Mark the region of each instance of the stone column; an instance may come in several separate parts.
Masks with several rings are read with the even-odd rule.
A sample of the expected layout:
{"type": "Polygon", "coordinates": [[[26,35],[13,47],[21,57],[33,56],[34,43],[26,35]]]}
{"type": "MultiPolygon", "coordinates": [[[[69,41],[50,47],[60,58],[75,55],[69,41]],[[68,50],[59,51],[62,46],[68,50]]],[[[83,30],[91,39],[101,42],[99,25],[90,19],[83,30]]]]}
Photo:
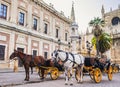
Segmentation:
{"type": "Polygon", "coordinates": [[[31,54],[31,36],[28,36],[28,54],[31,54]]]}
{"type": "Polygon", "coordinates": [[[17,23],[17,18],[18,12],[17,14],[18,10],[17,12],[18,2],[18,0],[10,0],[12,1],[11,6],[11,12],[10,10],[11,14],[10,22],[17,23]]]}
{"type": "Polygon", "coordinates": [[[42,55],[43,53],[43,43],[42,39],[40,39],[39,44],[39,55],[42,55]]]}
{"type": "Polygon", "coordinates": [[[52,29],[52,36],[55,37],[55,18],[53,16],[53,20],[52,29]]]}
{"type": "Polygon", "coordinates": [[[30,4],[28,4],[28,11],[27,22],[27,26],[30,30],[31,29],[33,25],[32,21],[33,23],[32,18],[32,5],[30,4]]]}
{"type": "Polygon", "coordinates": [[[53,25],[52,20],[52,15],[50,18],[50,24],[49,31],[49,35],[52,36],[52,32],[53,28],[52,23],[53,25]]]}
{"type": "MultiPolygon", "coordinates": [[[[13,51],[14,53],[15,41],[15,32],[13,31],[11,31],[10,35],[9,48],[9,57],[12,53],[13,51]]],[[[8,66],[11,68],[15,67],[13,66],[13,62],[10,62],[8,66]]]]}
{"type": "Polygon", "coordinates": [[[43,11],[40,11],[40,32],[43,33],[44,24],[43,19],[43,11]]]}

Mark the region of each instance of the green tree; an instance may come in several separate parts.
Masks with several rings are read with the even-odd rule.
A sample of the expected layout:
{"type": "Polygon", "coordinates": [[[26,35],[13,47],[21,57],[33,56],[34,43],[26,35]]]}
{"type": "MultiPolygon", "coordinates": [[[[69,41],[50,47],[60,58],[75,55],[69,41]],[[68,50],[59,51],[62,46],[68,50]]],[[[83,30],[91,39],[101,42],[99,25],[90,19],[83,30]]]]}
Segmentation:
{"type": "Polygon", "coordinates": [[[102,27],[103,27],[105,23],[104,20],[103,20],[98,17],[96,18],[95,18],[89,22],[89,25],[93,27],[93,33],[96,39],[96,44],[97,56],[99,56],[99,47],[100,49],[99,44],[99,37],[101,36],[102,32],[102,27]]]}
{"type": "MultiPolygon", "coordinates": [[[[112,44],[112,39],[109,34],[105,33],[103,33],[99,36],[98,40],[99,48],[98,48],[100,53],[102,54],[103,53],[110,49],[112,44]]],[[[96,37],[93,37],[92,40],[93,47],[94,45],[96,48],[96,40],[97,42],[96,37]]]]}

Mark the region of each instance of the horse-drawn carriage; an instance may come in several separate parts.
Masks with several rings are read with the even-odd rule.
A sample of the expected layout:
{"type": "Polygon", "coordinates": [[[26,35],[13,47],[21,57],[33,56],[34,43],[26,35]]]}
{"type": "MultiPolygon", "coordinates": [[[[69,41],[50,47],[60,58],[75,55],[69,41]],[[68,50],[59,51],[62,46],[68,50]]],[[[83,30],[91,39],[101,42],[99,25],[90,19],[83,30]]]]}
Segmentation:
{"type": "Polygon", "coordinates": [[[89,73],[90,76],[92,80],[93,80],[97,83],[101,82],[102,78],[102,73],[107,73],[108,77],[108,78],[111,82],[112,78],[112,71],[113,73],[112,67],[110,61],[105,60],[101,58],[100,59],[96,58],[85,58],[84,60],[84,57],[82,55],[74,54],[67,52],[59,50],[53,52],[52,56],[53,58],[52,62],[50,58],[50,60],[46,60],[41,56],[34,56],[25,54],[21,52],[15,50],[12,54],[11,53],[10,59],[13,59],[15,57],[19,57],[22,61],[23,62],[26,74],[25,80],[29,81],[29,68],[30,66],[32,70],[32,67],[37,66],[39,68],[39,72],[38,73],[40,77],[45,78],[49,73],[51,77],[51,79],[53,79],[54,80],[58,78],[61,73],[65,72],[66,79],[65,84],[68,84],[68,80],[71,79],[71,84],[73,84],[72,82],[72,78],[69,77],[72,76],[72,72],[73,66],[76,66],[77,64],[77,67],[75,71],[75,77],[77,81],[78,82],[82,82],[83,74],[85,73],[89,73]],[[56,63],[60,62],[58,61],[62,61],[62,62],[64,65],[64,69],[63,71],[63,67],[59,65],[55,64],[56,63]],[[53,62],[53,60],[56,60],[56,62],[53,62]]]}
{"type": "Polygon", "coordinates": [[[118,73],[120,68],[118,64],[116,63],[114,63],[111,65],[113,69],[113,73],[118,73]]]}
{"type": "MultiPolygon", "coordinates": [[[[97,59],[99,58],[90,58],[86,57],[85,60],[84,65],[85,63],[83,71],[85,73],[83,74],[88,73],[89,74],[91,79],[95,81],[97,83],[101,82],[102,78],[102,73],[106,73],[108,77],[108,78],[111,82],[112,79],[112,75],[113,77],[112,72],[113,72],[111,64],[109,60],[108,61],[101,58],[97,59]]],[[[77,73],[75,73],[75,76],[77,80],[77,73]]]]}
{"type": "MultiPolygon", "coordinates": [[[[44,77],[45,79],[47,75],[51,75],[50,76],[52,80],[56,80],[60,75],[61,73],[62,75],[64,70],[63,66],[62,66],[58,64],[53,64],[55,65],[51,67],[49,66],[40,66],[40,68],[43,68],[44,70],[44,77]]],[[[39,76],[42,78],[41,69],[38,71],[39,76]]],[[[38,68],[39,68],[39,67],[38,67],[38,68]]]]}
{"type": "Polygon", "coordinates": [[[24,66],[26,75],[25,80],[28,81],[29,81],[29,67],[31,67],[31,73],[33,73],[33,67],[35,67],[35,65],[38,69],[38,73],[42,80],[43,79],[49,74],[50,74],[52,80],[54,80],[58,78],[59,76],[63,71],[63,67],[61,65],[57,64],[54,63],[51,59],[47,59],[47,60],[42,57],[44,56],[37,56],[29,55],[19,51],[15,50],[14,51],[10,56],[10,59],[15,59],[15,57],[16,57],[20,58],[24,66]]]}

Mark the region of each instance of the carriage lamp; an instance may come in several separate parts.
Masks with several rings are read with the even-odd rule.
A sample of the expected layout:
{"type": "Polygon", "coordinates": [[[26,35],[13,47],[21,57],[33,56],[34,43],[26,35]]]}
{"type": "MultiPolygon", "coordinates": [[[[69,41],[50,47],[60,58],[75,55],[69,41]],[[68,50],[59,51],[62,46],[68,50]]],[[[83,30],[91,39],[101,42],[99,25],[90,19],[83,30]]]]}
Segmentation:
{"type": "Polygon", "coordinates": [[[81,50],[80,47],[81,41],[81,37],[80,36],[78,37],[79,41],[79,50],[81,50]]]}
{"type": "Polygon", "coordinates": [[[79,44],[81,41],[81,37],[79,35],[78,40],[79,38],[79,44]]]}
{"type": "Polygon", "coordinates": [[[70,51],[71,44],[69,41],[68,44],[69,49],[70,51]]]}
{"type": "Polygon", "coordinates": [[[58,39],[58,44],[60,49],[61,40],[59,39],[58,39]]]}
{"type": "Polygon", "coordinates": [[[68,42],[68,46],[70,49],[71,44],[72,43],[68,42]]]}
{"type": "Polygon", "coordinates": [[[86,41],[86,43],[87,51],[90,57],[90,53],[92,49],[92,46],[90,42],[88,41],[86,41]]]}

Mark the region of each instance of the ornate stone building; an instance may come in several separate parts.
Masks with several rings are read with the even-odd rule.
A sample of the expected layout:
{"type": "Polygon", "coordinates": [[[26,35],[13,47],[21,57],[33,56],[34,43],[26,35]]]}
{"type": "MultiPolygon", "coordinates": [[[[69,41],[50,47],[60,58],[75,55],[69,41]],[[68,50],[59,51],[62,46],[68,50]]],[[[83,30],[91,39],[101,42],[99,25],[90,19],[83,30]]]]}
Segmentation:
{"type": "Polygon", "coordinates": [[[119,58],[120,54],[120,6],[119,4],[118,9],[112,10],[112,9],[111,7],[110,12],[105,12],[105,10],[103,6],[102,7],[101,11],[102,15],[102,17],[105,21],[105,27],[104,28],[105,32],[109,33],[113,39],[113,46],[112,46],[110,54],[111,54],[111,58],[113,62],[116,62],[120,64],[120,56],[119,58]]]}
{"type": "MultiPolygon", "coordinates": [[[[105,20],[105,27],[103,29],[104,31],[111,35],[111,36],[113,40],[112,48],[110,50],[106,52],[106,54],[110,59],[111,57],[112,62],[115,62],[120,64],[120,56],[119,58],[120,54],[120,6],[118,6],[118,9],[114,10],[110,9],[110,12],[105,12],[105,10],[103,6],[102,5],[101,13],[102,15],[102,19],[105,20]]],[[[84,38],[82,42],[86,42],[87,41],[91,42],[92,36],[93,38],[93,34],[87,29],[85,36],[84,34],[83,37],[84,38]]],[[[81,46],[85,48],[84,51],[84,53],[87,53],[87,47],[86,49],[85,45],[81,46]]],[[[94,56],[96,53],[94,48],[91,49],[93,49],[91,53],[93,53],[94,56]]],[[[84,44],[86,43],[81,43],[84,44]]]]}
{"type": "Polygon", "coordinates": [[[80,34],[81,38],[80,51],[79,51],[82,55],[87,56],[92,56],[90,57],[96,56],[96,50],[92,45],[91,41],[93,37],[93,35],[89,28],[87,28],[86,33],[87,34],[82,34],[81,35],[80,34]]]}
{"type": "MultiPolygon", "coordinates": [[[[10,54],[14,51],[14,49],[20,50],[27,54],[39,55],[43,55],[46,58],[51,58],[51,54],[54,50],[59,48],[63,50],[68,51],[69,49],[68,43],[69,41],[71,25],[72,20],[66,17],[65,17],[63,12],[59,12],[54,8],[52,4],[49,5],[47,4],[42,0],[0,0],[0,68],[5,68],[12,67],[14,63],[15,62],[9,62],[8,63],[10,54]]],[[[21,62],[18,60],[17,59],[18,65],[19,66],[21,66],[21,62]]]]}

